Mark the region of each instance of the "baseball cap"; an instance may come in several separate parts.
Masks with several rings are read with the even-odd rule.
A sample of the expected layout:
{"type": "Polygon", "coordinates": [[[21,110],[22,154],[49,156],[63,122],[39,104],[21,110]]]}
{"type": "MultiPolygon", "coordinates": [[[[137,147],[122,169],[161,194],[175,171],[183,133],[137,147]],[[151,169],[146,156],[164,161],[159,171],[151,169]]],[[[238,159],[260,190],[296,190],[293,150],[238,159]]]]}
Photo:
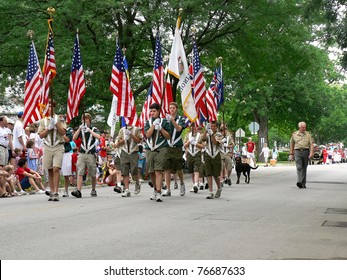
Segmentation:
{"type": "Polygon", "coordinates": [[[7,123],[11,124],[15,124],[14,120],[10,119],[12,118],[7,118],[7,123]]]}
{"type": "Polygon", "coordinates": [[[24,111],[19,111],[17,114],[18,117],[22,117],[24,113],[22,112],[24,111]]]}

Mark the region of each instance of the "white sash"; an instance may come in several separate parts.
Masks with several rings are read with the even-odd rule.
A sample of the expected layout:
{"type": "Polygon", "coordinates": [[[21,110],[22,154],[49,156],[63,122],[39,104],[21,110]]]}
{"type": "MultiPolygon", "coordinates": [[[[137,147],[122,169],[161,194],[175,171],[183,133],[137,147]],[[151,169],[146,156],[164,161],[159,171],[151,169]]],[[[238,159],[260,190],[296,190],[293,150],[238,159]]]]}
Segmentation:
{"type": "MultiPolygon", "coordinates": [[[[221,145],[220,149],[221,153],[226,154],[230,153],[230,148],[224,146],[224,142],[223,145],[221,145]]],[[[225,137],[227,141],[225,143],[228,145],[230,145],[230,141],[231,137],[229,136],[227,136],[225,137]]]]}
{"type": "MultiPolygon", "coordinates": [[[[92,139],[94,137],[91,133],[90,131],[90,133],[88,141],[88,143],[87,143],[84,130],[81,130],[82,135],[82,139],[81,148],[83,148],[83,150],[84,150],[86,154],[90,151],[95,147],[96,141],[91,145],[92,139]]],[[[90,130],[94,131],[95,127],[94,127],[90,130]]]]}
{"type": "MultiPolygon", "coordinates": [[[[124,138],[124,144],[122,145],[121,150],[128,154],[132,154],[137,148],[137,144],[130,136],[130,138],[127,142],[124,138]]],[[[134,126],[130,129],[131,133],[131,134],[135,135],[136,129],[136,127],[134,126]]],[[[124,134],[124,129],[123,132],[124,134]]],[[[124,135],[125,137],[125,134],[124,135]]]]}
{"type": "MultiPolygon", "coordinates": [[[[151,151],[153,151],[157,149],[159,147],[166,141],[165,139],[159,143],[157,144],[156,144],[158,140],[159,134],[161,132],[157,131],[152,132],[157,134],[156,135],[156,136],[153,144],[152,137],[152,136],[146,139],[147,144],[151,151]]],[[[152,118],[147,121],[149,121],[149,125],[152,126],[152,118]]],[[[160,120],[160,125],[162,125],[163,119],[159,118],[160,120]]]]}
{"type": "MultiPolygon", "coordinates": [[[[188,152],[193,156],[194,156],[199,152],[202,150],[198,148],[198,147],[191,144],[188,147],[188,152]]],[[[198,132],[195,137],[195,141],[197,144],[199,140],[201,135],[200,134],[199,132],[198,132]]],[[[188,136],[190,140],[192,136],[193,135],[191,131],[188,136]]]]}
{"type": "Polygon", "coordinates": [[[208,155],[212,158],[215,158],[218,154],[220,150],[217,147],[217,145],[213,144],[212,140],[212,136],[211,135],[207,135],[206,151],[208,155]]]}
{"type": "MultiPolygon", "coordinates": [[[[50,130],[44,140],[44,144],[50,147],[54,147],[58,145],[60,143],[60,139],[57,139],[57,128],[58,127],[54,126],[53,133],[53,138],[54,140],[52,145],[52,134],[50,130]]],[[[49,126],[48,122],[48,118],[44,118],[45,129],[46,128],[49,126]]],[[[58,120],[58,115],[55,115],[54,118],[57,124],[58,120]]]]}
{"type": "MultiPolygon", "coordinates": [[[[170,140],[167,140],[168,144],[170,147],[174,147],[175,144],[179,142],[182,138],[182,133],[178,138],[177,136],[177,140],[176,138],[175,140],[177,131],[175,127],[174,128],[174,129],[170,140]]],[[[179,124],[181,118],[179,115],[178,118],[178,122],[179,124]]]]}

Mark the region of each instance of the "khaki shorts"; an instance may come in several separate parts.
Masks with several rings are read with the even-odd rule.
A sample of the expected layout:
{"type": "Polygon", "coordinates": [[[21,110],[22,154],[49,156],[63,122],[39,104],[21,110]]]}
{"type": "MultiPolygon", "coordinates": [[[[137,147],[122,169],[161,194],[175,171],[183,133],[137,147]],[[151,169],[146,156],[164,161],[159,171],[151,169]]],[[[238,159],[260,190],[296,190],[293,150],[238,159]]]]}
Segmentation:
{"type": "Polygon", "coordinates": [[[0,165],[3,166],[7,165],[8,163],[8,155],[9,157],[8,149],[1,146],[0,147],[0,165]]]}
{"type": "Polygon", "coordinates": [[[77,171],[79,176],[83,176],[86,174],[86,170],[88,167],[88,174],[92,177],[96,177],[96,158],[95,154],[87,154],[81,153],[78,155],[77,166],[77,171]]]}
{"type": "Polygon", "coordinates": [[[231,157],[231,155],[221,153],[221,157],[222,169],[226,168],[229,171],[233,169],[233,161],[231,157]]]}
{"type": "Polygon", "coordinates": [[[51,146],[44,145],[43,150],[43,168],[46,169],[52,169],[53,167],[57,167],[61,168],[62,166],[63,157],[65,149],[63,144],[59,144],[54,147],[49,147],[51,146]]]}
{"type": "Polygon", "coordinates": [[[175,174],[177,170],[182,170],[183,168],[183,156],[182,147],[167,147],[164,149],[167,149],[166,156],[166,163],[165,170],[171,170],[171,173],[175,174]]]}
{"type": "Polygon", "coordinates": [[[201,164],[202,166],[201,159],[201,152],[199,152],[193,156],[192,155],[188,153],[187,155],[188,173],[201,172],[201,164]]]}
{"type": "Polygon", "coordinates": [[[166,159],[167,148],[160,148],[158,149],[153,151],[149,150],[146,151],[146,162],[148,170],[148,173],[152,173],[155,171],[164,171],[165,169],[166,163],[165,165],[166,159]]]}
{"type": "Polygon", "coordinates": [[[134,152],[131,154],[130,155],[123,151],[121,153],[121,170],[122,176],[129,176],[129,173],[131,173],[131,175],[136,175],[138,174],[138,170],[137,166],[138,162],[138,153],[136,152],[134,152]]]}
{"type": "Polygon", "coordinates": [[[215,157],[216,158],[211,158],[206,152],[205,154],[205,160],[206,176],[211,176],[216,177],[220,176],[221,170],[221,157],[219,152],[215,157]]]}
{"type": "Polygon", "coordinates": [[[120,157],[117,156],[113,158],[114,163],[115,167],[117,170],[121,170],[121,161],[120,157]]]}

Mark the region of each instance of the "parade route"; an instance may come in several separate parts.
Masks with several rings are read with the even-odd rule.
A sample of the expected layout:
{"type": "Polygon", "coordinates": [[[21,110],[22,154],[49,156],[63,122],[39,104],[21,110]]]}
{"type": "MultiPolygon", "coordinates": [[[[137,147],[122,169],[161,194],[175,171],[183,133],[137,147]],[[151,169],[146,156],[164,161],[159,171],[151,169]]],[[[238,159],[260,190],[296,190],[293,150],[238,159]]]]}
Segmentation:
{"type": "Polygon", "coordinates": [[[347,259],[347,177],[346,172],[347,164],[309,166],[307,189],[297,189],[296,184],[296,171],[294,165],[270,167],[261,167],[251,172],[251,184],[245,184],[243,178],[240,185],[235,185],[236,179],[235,170],[232,174],[233,185],[224,187],[220,199],[206,200],[207,190],[191,193],[191,177],[186,175],[187,194],[182,198],[177,190],[172,189],[172,196],[163,198],[162,204],[149,200],[152,190],[146,182],[142,184],[141,194],[133,195],[134,185],[131,185],[132,196],[126,199],[114,192],[112,187],[97,187],[98,197],[90,197],[90,188],[84,188],[82,200],[73,197],[61,198],[59,202],[48,202],[45,195],[29,195],[16,198],[4,198],[0,200],[1,233],[0,248],[0,259],[5,260],[52,260],[106,260],[110,259],[149,260],[153,259],[166,260],[212,260],[225,259],[230,260],[347,259]]]}

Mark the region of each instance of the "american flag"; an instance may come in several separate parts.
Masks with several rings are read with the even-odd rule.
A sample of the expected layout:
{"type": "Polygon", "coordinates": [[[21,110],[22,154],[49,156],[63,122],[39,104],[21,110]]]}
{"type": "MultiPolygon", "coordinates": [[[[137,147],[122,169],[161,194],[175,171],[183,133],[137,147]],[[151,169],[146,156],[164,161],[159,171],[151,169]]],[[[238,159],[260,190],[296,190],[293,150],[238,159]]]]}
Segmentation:
{"type": "MultiPolygon", "coordinates": [[[[136,108],[134,98],[132,94],[132,92],[130,98],[130,99],[132,111],[131,113],[131,117],[120,118],[124,121],[124,125],[129,125],[138,126],[139,124],[138,125],[139,120],[136,112],[136,108]]],[[[128,65],[125,54],[123,58],[123,62],[128,81],[130,82],[130,77],[129,72],[128,65]]],[[[123,125],[123,122],[122,123],[123,125]]]]}
{"type": "Polygon", "coordinates": [[[37,55],[35,47],[34,42],[32,42],[30,47],[30,51],[28,63],[26,81],[25,85],[24,102],[24,119],[23,123],[24,127],[31,123],[35,122],[41,119],[39,104],[40,99],[41,95],[41,89],[42,75],[37,55]]]}
{"type": "Polygon", "coordinates": [[[207,114],[205,102],[206,95],[205,82],[204,78],[203,71],[201,64],[198,50],[195,41],[193,44],[193,79],[192,84],[193,94],[195,102],[196,111],[197,111],[199,115],[199,117],[201,113],[203,118],[206,118],[207,114]]]}
{"type": "Polygon", "coordinates": [[[216,90],[216,75],[214,75],[212,79],[211,83],[207,91],[206,96],[206,102],[208,118],[208,121],[216,121],[217,119],[217,102],[215,94],[216,90]]]}
{"type": "Polygon", "coordinates": [[[42,111],[42,115],[45,116],[48,110],[48,104],[50,87],[51,83],[54,78],[56,74],[56,70],[55,55],[54,49],[53,36],[52,23],[53,19],[49,19],[48,21],[48,25],[49,29],[47,40],[46,51],[44,64],[43,71],[43,75],[42,94],[40,102],[41,103],[42,111]]]}
{"type": "Polygon", "coordinates": [[[157,103],[157,104],[161,105],[163,91],[164,85],[164,70],[162,60],[162,53],[161,49],[159,33],[157,33],[156,38],[155,50],[154,57],[153,81],[152,84],[152,103],[157,103]]]}
{"type": "Polygon", "coordinates": [[[146,122],[149,118],[149,112],[150,114],[149,106],[151,105],[152,99],[152,84],[151,84],[148,90],[145,102],[143,106],[143,107],[140,118],[139,123],[140,128],[141,126],[143,133],[144,131],[144,127],[146,122]]]}
{"type": "Polygon", "coordinates": [[[116,52],[112,69],[110,88],[111,92],[118,97],[118,103],[116,113],[117,116],[130,117],[132,116],[133,110],[131,102],[131,98],[133,98],[132,91],[130,85],[129,79],[128,79],[124,65],[122,52],[118,41],[117,40],[116,52]]]}
{"type": "Polygon", "coordinates": [[[74,52],[72,60],[72,64],[70,76],[70,81],[68,97],[67,112],[67,123],[69,123],[74,117],[78,116],[78,109],[81,101],[84,95],[86,90],[85,85],[84,73],[80,51],[78,34],[76,34],[75,42],[74,47],[74,52]]]}

